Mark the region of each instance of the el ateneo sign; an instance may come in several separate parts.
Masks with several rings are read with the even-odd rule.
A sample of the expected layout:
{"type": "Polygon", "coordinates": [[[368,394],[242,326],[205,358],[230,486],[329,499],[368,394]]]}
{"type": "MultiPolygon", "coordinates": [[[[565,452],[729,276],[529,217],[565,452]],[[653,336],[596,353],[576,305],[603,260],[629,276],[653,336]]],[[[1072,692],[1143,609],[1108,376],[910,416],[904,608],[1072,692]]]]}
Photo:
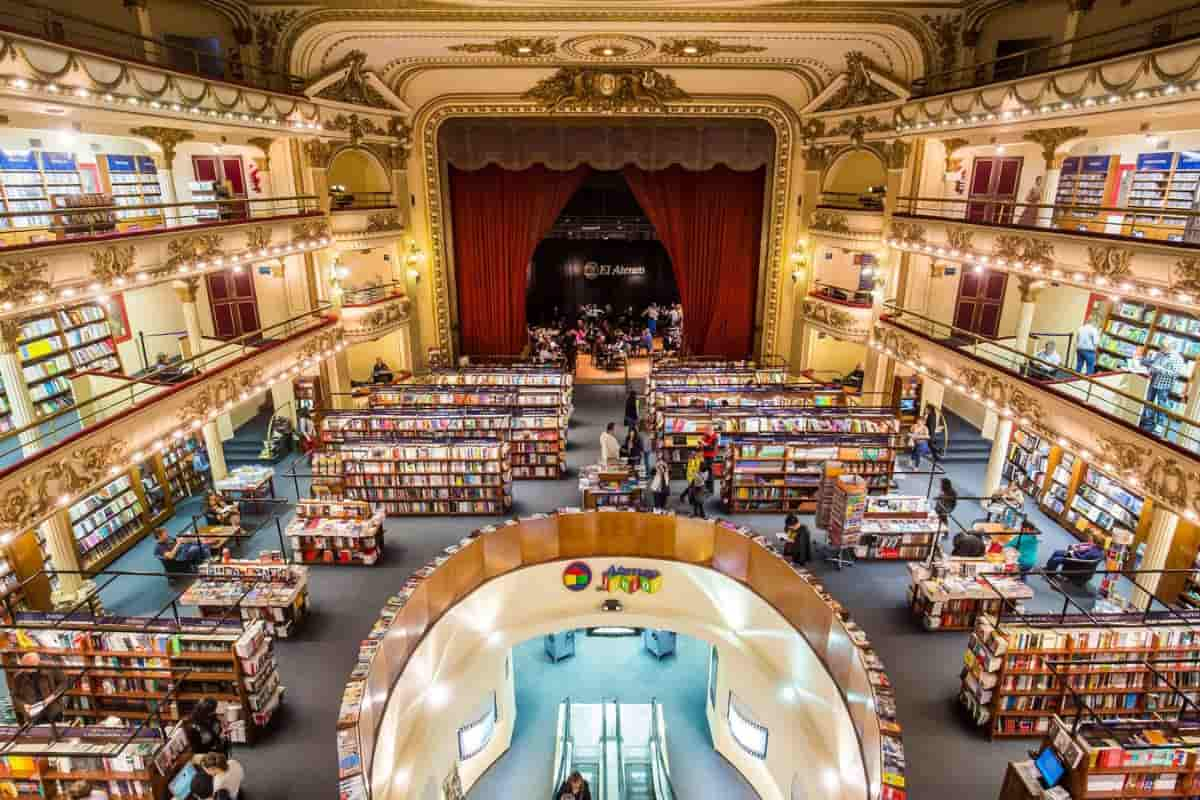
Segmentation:
{"type": "Polygon", "coordinates": [[[646,275],[646,267],[642,265],[621,265],[601,264],[594,261],[587,261],[583,266],[583,276],[588,280],[606,277],[631,277],[636,276],[640,277],[646,275]]]}

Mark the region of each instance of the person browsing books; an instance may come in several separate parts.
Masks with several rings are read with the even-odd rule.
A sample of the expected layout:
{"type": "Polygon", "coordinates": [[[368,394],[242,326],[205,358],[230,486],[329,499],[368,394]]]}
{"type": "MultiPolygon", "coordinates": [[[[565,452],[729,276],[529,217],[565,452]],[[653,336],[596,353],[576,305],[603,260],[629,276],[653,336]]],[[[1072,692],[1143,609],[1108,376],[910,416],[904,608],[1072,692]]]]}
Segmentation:
{"type": "Polygon", "coordinates": [[[602,465],[607,466],[617,463],[620,459],[620,443],[615,434],[615,422],[609,422],[600,436],[600,447],[601,451],[600,462],[602,465]]]}
{"type": "Polygon", "coordinates": [[[161,561],[199,562],[212,558],[212,553],[208,545],[198,542],[183,542],[172,538],[165,528],[159,528],[155,534],[156,542],[154,551],[156,557],[161,561]]]}

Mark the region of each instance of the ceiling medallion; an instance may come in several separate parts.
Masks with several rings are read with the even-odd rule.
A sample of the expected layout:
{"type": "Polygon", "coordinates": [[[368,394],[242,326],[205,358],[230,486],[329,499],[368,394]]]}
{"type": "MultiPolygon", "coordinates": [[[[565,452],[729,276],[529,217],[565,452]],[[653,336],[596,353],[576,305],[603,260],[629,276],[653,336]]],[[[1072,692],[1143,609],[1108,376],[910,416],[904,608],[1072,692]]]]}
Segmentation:
{"type": "Polygon", "coordinates": [[[524,99],[538,101],[551,112],[566,106],[583,106],[611,112],[625,107],[642,106],[661,107],[666,102],[688,99],[688,95],[676,85],[673,79],[652,69],[628,68],[611,68],[566,67],[560,69],[551,77],[543,79],[523,95],[524,99]]]}
{"type": "Polygon", "coordinates": [[[738,54],[756,53],[765,51],[767,47],[752,45],[727,45],[713,39],[704,38],[678,39],[665,40],[659,47],[661,54],[669,57],[692,58],[699,59],[723,53],[738,54]]]}
{"type": "Polygon", "coordinates": [[[589,61],[618,59],[625,60],[643,57],[654,53],[655,45],[653,41],[641,37],[623,34],[589,34],[566,40],[560,45],[565,53],[576,58],[589,61]]]}
{"type": "Polygon", "coordinates": [[[451,51],[473,53],[483,53],[494,52],[506,57],[515,58],[539,58],[552,55],[556,52],[555,40],[550,37],[526,38],[513,37],[495,41],[490,43],[467,43],[449,46],[447,49],[451,51]]]}

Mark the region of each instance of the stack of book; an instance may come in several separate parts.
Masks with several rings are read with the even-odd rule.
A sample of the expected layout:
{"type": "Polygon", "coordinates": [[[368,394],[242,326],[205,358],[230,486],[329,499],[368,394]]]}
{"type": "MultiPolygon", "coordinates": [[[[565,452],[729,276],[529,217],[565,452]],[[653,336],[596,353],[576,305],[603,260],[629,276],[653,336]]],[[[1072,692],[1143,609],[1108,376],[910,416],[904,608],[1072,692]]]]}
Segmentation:
{"type": "Polygon", "coordinates": [[[351,500],[336,501],[332,500],[301,499],[298,503],[296,517],[288,526],[286,533],[299,560],[307,564],[374,565],[383,551],[383,511],[373,512],[368,502],[351,500]]]}
{"type": "Polygon", "coordinates": [[[275,636],[286,639],[304,617],[308,606],[307,568],[299,565],[261,561],[234,560],[221,562],[214,561],[201,564],[198,569],[198,578],[179,599],[179,604],[197,607],[204,617],[226,618],[236,610],[244,621],[263,621],[270,625],[275,636]]]}

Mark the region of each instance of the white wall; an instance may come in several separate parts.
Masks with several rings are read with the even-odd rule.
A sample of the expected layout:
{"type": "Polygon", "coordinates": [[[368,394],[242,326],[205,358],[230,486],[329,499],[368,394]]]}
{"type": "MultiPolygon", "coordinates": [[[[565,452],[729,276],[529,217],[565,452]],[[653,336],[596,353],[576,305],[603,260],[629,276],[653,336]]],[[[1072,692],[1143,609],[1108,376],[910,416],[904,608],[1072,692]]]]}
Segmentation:
{"type": "Polygon", "coordinates": [[[827,378],[829,372],[845,375],[853,370],[856,365],[865,364],[867,349],[863,344],[840,340],[835,337],[818,333],[812,347],[810,361],[806,368],[815,370],[818,377],[827,378]]]}
{"type": "MultiPolygon", "coordinates": [[[[124,292],[123,297],[130,327],[131,339],[118,345],[119,354],[126,373],[134,372],[142,368],[139,340],[139,333],[156,334],[172,331],[185,331],[185,323],[182,307],[169,281],[144,288],[124,292]]],[[[149,362],[153,363],[157,353],[162,352],[173,358],[181,353],[176,337],[154,337],[146,339],[146,355],[149,362]]],[[[116,306],[110,303],[109,307],[111,316],[116,306]]]]}

